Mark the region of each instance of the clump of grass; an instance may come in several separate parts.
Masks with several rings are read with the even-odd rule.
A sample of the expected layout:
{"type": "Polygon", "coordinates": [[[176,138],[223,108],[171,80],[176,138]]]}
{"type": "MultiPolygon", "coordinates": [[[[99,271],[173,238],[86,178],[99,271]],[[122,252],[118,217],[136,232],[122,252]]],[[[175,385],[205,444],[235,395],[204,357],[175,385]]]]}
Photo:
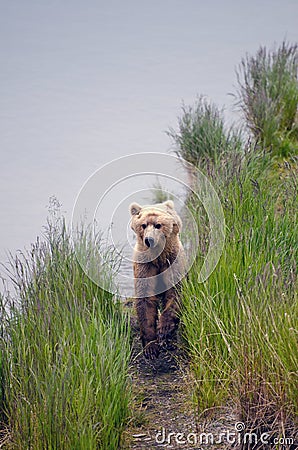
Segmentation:
{"type": "MultiPolygon", "coordinates": [[[[297,279],[296,268],[298,252],[297,244],[298,228],[294,211],[298,211],[296,178],[294,174],[281,180],[275,180],[268,184],[268,157],[249,154],[240,160],[236,154],[234,164],[236,171],[224,170],[223,165],[208,165],[208,171],[213,174],[213,182],[221,198],[227,226],[226,244],[219,264],[205,284],[198,284],[197,279],[201,264],[199,260],[193,265],[183,289],[183,330],[192,362],[192,369],[195,376],[195,396],[199,413],[210,411],[229,402],[237,404],[241,419],[246,423],[246,429],[260,433],[268,431],[272,440],[275,435],[293,437],[297,428],[295,421],[298,411],[298,391],[297,387],[298,365],[298,351],[297,340],[298,324],[297,279]],[[276,206],[282,202],[282,215],[276,206]]],[[[206,227],[198,215],[197,222],[199,227],[206,227]]]]}
{"type": "Polygon", "coordinates": [[[113,296],[93,283],[81,269],[76,259],[75,253],[63,220],[59,220],[47,228],[45,242],[37,241],[28,253],[19,254],[11,260],[11,266],[7,269],[17,292],[16,296],[1,298],[3,320],[1,329],[2,337],[1,343],[3,387],[2,407],[10,437],[6,448],[63,449],[118,449],[121,436],[128,414],[130,394],[127,373],[130,351],[129,325],[120,304],[113,296]]]}
{"type": "Polygon", "coordinates": [[[162,186],[162,185],[159,178],[157,176],[156,180],[151,189],[151,199],[149,199],[149,202],[153,204],[163,203],[167,200],[173,200],[174,196],[162,186]]]}
{"type": "Polygon", "coordinates": [[[237,72],[239,88],[238,93],[238,104],[242,110],[247,126],[254,136],[265,149],[272,149],[277,156],[286,156],[298,152],[298,120],[297,116],[298,98],[298,85],[297,81],[298,61],[298,44],[290,44],[283,42],[280,46],[271,50],[261,46],[255,56],[248,55],[242,60],[237,72]]]}
{"type": "Polygon", "coordinates": [[[216,105],[208,101],[201,95],[193,106],[182,105],[182,115],[178,119],[178,131],[172,128],[166,133],[171,137],[175,144],[176,154],[190,163],[196,165],[204,158],[210,158],[215,161],[222,156],[222,154],[236,149],[241,150],[241,141],[239,132],[236,132],[232,127],[228,128],[225,124],[222,111],[219,110],[216,105]]]}

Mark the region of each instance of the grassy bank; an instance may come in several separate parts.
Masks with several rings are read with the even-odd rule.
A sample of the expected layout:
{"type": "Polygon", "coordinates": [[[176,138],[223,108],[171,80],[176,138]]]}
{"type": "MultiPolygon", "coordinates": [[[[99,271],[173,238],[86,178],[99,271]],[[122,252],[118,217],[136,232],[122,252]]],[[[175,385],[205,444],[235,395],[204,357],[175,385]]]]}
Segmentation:
{"type": "Polygon", "coordinates": [[[37,242],[27,254],[20,254],[12,260],[9,268],[10,276],[16,288],[16,295],[2,297],[1,351],[2,355],[2,388],[3,392],[1,409],[4,413],[2,419],[3,438],[8,449],[96,449],[117,449],[127,417],[130,394],[127,376],[130,348],[128,323],[118,303],[112,296],[95,285],[83,272],[77,262],[69,236],[62,220],[58,220],[47,228],[45,242],[37,242]]]}
{"type": "MultiPolygon", "coordinates": [[[[298,386],[298,315],[297,280],[298,242],[297,108],[298,102],[297,67],[297,45],[288,46],[284,43],[270,54],[262,47],[255,57],[244,59],[239,74],[240,89],[238,101],[251,137],[245,145],[239,131],[225,125],[222,111],[201,96],[193,107],[183,106],[182,117],[178,122],[178,132],[172,129],[168,133],[173,140],[177,154],[200,169],[212,183],[221,200],[226,222],[226,243],[218,265],[206,282],[198,283],[198,276],[208,249],[210,228],[206,212],[196,198],[187,199],[198,226],[199,246],[196,260],[183,284],[181,332],[189,357],[195,409],[199,418],[213,413],[225,406],[237,412],[247,431],[257,435],[269,432],[270,444],[261,448],[297,448],[298,386]],[[293,446],[274,443],[273,438],[293,439],[293,446]]],[[[117,265],[115,254],[107,252],[100,263],[96,258],[96,244],[85,234],[79,234],[76,248],[82,261],[86,261],[91,279],[100,277],[105,290],[97,286],[80,268],[65,223],[54,212],[54,221],[48,224],[43,242],[37,241],[28,253],[18,253],[6,270],[16,290],[15,294],[0,294],[1,333],[0,376],[0,441],[6,449],[66,449],[118,449],[129,416],[130,388],[127,375],[131,349],[129,323],[120,303],[107,291],[113,280],[107,262],[117,265]]],[[[165,393],[169,411],[176,408],[168,382],[165,393]]],[[[164,199],[165,194],[158,183],[154,191],[157,198],[164,199]]],[[[239,446],[244,449],[259,448],[253,443],[244,442],[239,446]]],[[[153,370],[145,378],[143,370],[143,382],[152,383],[153,370]]],[[[136,393],[147,394],[148,387],[144,384],[136,393]]],[[[157,416],[163,413],[164,405],[160,403],[157,416]]],[[[156,398],[160,387],[155,381],[156,398]]],[[[149,429],[156,430],[157,419],[149,429]]],[[[146,419],[148,399],[144,403],[146,419]]]]}
{"type": "MultiPolygon", "coordinates": [[[[193,163],[208,176],[220,197],[226,221],[226,242],[219,264],[208,280],[202,284],[198,284],[198,275],[208,247],[210,229],[207,216],[201,204],[194,197],[188,200],[196,219],[200,236],[198,256],[183,287],[183,332],[191,361],[195,384],[194,398],[198,414],[209,414],[227,404],[236,409],[248,432],[260,433],[269,432],[271,443],[261,448],[272,448],[274,437],[297,439],[298,395],[298,312],[297,289],[298,233],[297,113],[298,99],[297,70],[298,66],[297,45],[284,42],[279,46],[269,50],[262,46],[255,55],[244,58],[237,73],[239,89],[235,97],[245,119],[243,126],[249,135],[248,143],[241,142],[232,128],[226,127],[222,116],[216,107],[211,107],[200,97],[193,108],[182,108],[182,116],[178,121],[178,130],[170,131],[178,155],[193,163]]],[[[297,448],[297,441],[291,447],[275,444],[275,448],[297,448]]],[[[240,448],[259,448],[244,442],[240,448]]]]}
{"type": "MultiPolygon", "coordinates": [[[[293,436],[298,410],[298,347],[297,343],[298,323],[297,283],[298,229],[296,211],[298,211],[297,176],[294,171],[295,159],[290,161],[284,166],[282,179],[272,170],[273,164],[267,156],[242,156],[230,154],[221,164],[206,164],[205,169],[220,195],[225,215],[227,230],[225,247],[219,264],[205,284],[198,284],[197,279],[201,264],[200,257],[192,268],[183,291],[183,330],[192,362],[192,368],[196,381],[195,392],[196,406],[199,413],[214,411],[214,408],[230,403],[238,406],[241,417],[247,428],[259,432],[270,431],[274,435],[293,436]]],[[[197,220],[201,236],[208,238],[208,225],[203,223],[199,205],[197,205],[197,220]]],[[[201,248],[202,255],[206,248],[201,248]]]]}

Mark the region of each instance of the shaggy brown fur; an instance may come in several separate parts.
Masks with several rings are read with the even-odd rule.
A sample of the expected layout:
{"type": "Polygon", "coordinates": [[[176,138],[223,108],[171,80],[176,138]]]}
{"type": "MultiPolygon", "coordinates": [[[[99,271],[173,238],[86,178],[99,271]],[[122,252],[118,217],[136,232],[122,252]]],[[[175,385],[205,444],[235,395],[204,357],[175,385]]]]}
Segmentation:
{"type": "Polygon", "coordinates": [[[160,347],[164,345],[168,346],[176,331],[179,323],[178,313],[179,309],[179,284],[180,276],[184,266],[184,253],[179,237],[179,232],[182,226],[180,218],[176,212],[172,201],[168,201],[161,204],[142,207],[136,203],[130,204],[131,226],[137,235],[137,240],[134,251],[134,270],[136,299],[136,307],[140,328],[141,338],[145,357],[152,359],[159,355],[160,347]],[[158,307],[161,299],[162,312],[158,320],[158,307]]]}

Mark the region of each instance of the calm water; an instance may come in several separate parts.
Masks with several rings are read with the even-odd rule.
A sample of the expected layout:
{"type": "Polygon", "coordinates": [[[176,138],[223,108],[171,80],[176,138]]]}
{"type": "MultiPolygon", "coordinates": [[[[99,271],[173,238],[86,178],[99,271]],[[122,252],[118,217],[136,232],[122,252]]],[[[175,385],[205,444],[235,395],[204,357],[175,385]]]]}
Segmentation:
{"type": "MultiPolygon", "coordinates": [[[[298,3],[294,1],[221,1],[201,2],[194,0],[184,2],[176,0],[146,3],[137,1],[104,3],[96,1],[83,2],[37,2],[29,0],[25,2],[2,2],[0,18],[0,54],[1,58],[0,85],[1,105],[0,130],[1,144],[0,211],[0,262],[6,262],[6,250],[14,251],[29,245],[41,233],[46,220],[49,197],[55,195],[63,205],[62,209],[69,218],[78,191],[91,173],[103,164],[120,156],[143,151],[167,152],[172,146],[164,131],[175,125],[182,100],[191,104],[199,93],[207,95],[219,106],[227,105],[226,115],[230,121],[238,118],[232,109],[233,99],[227,94],[235,91],[235,67],[246,52],[255,52],[260,44],[270,45],[275,41],[280,42],[285,37],[291,41],[297,40],[298,3]]],[[[128,217],[125,211],[122,220],[127,224],[128,217]]]]}

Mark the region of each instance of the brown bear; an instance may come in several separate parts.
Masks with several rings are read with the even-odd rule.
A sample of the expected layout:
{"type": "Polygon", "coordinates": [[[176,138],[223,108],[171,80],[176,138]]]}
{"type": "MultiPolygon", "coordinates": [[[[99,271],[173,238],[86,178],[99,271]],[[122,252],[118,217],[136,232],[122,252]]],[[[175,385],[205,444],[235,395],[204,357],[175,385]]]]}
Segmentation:
{"type": "Polygon", "coordinates": [[[142,207],[136,203],[130,204],[131,227],[136,234],[137,240],[134,250],[133,263],[137,313],[140,329],[140,335],[143,347],[144,357],[151,359],[158,357],[161,347],[169,344],[171,339],[175,336],[179,321],[179,299],[180,281],[183,275],[185,265],[183,248],[178,234],[183,226],[180,218],[175,210],[173,201],[169,200],[162,203],[142,207]],[[158,320],[158,307],[161,299],[162,312],[158,320]]]}

